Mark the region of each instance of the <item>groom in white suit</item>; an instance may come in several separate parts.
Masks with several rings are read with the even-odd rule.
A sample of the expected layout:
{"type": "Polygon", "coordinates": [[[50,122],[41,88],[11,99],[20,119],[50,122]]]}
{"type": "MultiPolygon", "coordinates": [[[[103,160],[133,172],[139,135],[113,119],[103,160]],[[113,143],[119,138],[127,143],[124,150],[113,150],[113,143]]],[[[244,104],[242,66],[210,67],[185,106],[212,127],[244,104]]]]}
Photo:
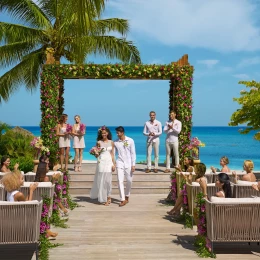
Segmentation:
{"type": "Polygon", "coordinates": [[[115,152],[117,153],[116,168],[117,166],[118,183],[121,203],[119,205],[120,207],[124,206],[129,202],[129,198],[131,190],[133,177],[133,173],[135,170],[135,164],[136,158],[135,145],[133,139],[126,136],[125,137],[124,131],[124,127],[120,126],[116,128],[116,130],[118,138],[114,143],[115,147],[115,152]],[[126,178],[126,189],[124,192],[124,175],[126,178]]]}

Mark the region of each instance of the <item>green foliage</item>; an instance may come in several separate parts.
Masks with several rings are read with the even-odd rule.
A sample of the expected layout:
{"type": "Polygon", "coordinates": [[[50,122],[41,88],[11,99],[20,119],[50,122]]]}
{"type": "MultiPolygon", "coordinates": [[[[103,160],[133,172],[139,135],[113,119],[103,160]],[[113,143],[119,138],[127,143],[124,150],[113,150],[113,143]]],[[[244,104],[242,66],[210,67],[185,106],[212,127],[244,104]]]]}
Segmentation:
{"type": "Polygon", "coordinates": [[[59,243],[52,244],[48,238],[44,235],[45,236],[40,236],[40,244],[39,259],[42,260],[48,260],[49,258],[49,249],[53,248],[64,245],[59,243]]]}
{"type": "Polygon", "coordinates": [[[11,131],[7,131],[4,135],[2,135],[0,142],[0,147],[1,153],[10,156],[11,158],[15,158],[24,157],[33,158],[34,151],[30,143],[34,137],[26,136],[20,133],[14,132],[10,130],[11,131]]]}
{"type": "Polygon", "coordinates": [[[42,0],[38,1],[20,0],[21,1],[0,0],[0,11],[7,13],[10,18],[15,23],[0,22],[0,41],[4,43],[0,48],[0,69],[12,68],[0,77],[0,102],[8,100],[11,94],[18,90],[20,86],[25,85],[27,90],[34,90],[38,85],[42,66],[48,58],[48,63],[59,63],[62,57],[71,62],[84,64],[90,54],[100,54],[109,58],[114,59],[115,58],[127,63],[132,62],[136,63],[141,62],[139,52],[134,44],[125,39],[129,29],[128,20],[115,18],[111,19],[99,19],[104,9],[105,0],[77,0],[73,1],[61,0],[42,0]],[[121,37],[120,39],[111,35],[117,32],[121,37]]]}
{"type": "MultiPolygon", "coordinates": [[[[237,109],[237,111],[232,114],[231,119],[229,125],[232,126],[236,126],[240,124],[246,124],[247,128],[243,130],[239,130],[241,134],[246,134],[252,131],[255,131],[260,129],[260,116],[259,118],[260,112],[260,82],[252,81],[240,81],[239,84],[241,84],[245,85],[248,90],[241,90],[240,92],[241,96],[238,98],[234,98],[233,100],[238,103],[241,107],[242,108],[237,109]]],[[[260,132],[257,132],[254,136],[255,140],[260,140],[260,132]]]]}
{"type": "Polygon", "coordinates": [[[216,258],[216,255],[211,253],[207,248],[206,245],[206,237],[201,235],[197,235],[199,236],[196,236],[194,244],[196,248],[196,252],[199,257],[203,258],[207,258],[211,257],[212,258],[216,258]]]}
{"type": "Polygon", "coordinates": [[[10,167],[12,171],[13,169],[13,165],[14,167],[15,163],[19,163],[19,169],[25,172],[25,173],[30,172],[33,170],[34,165],[32,157],[17,157],[19,158],[11,159],[11,162],[10,167]]]}
{"type": "Polygon", "coordinates": [[[68,221],[68,219],[61,219],[59,214],[59,210],[53,210],[52,215],[50,219],[50,223],[54,225],[55,227],[68,228],[68,225],[64,223],[68,221]]]}

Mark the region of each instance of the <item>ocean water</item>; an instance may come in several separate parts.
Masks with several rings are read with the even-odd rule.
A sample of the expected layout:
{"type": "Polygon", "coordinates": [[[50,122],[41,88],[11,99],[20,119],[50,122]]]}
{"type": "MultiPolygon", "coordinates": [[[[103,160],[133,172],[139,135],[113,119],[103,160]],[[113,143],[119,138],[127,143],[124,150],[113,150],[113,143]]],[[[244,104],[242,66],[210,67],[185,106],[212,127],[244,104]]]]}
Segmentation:
{"type": "MultiPolygon", "coordinates": [[[[192,127],[192,137],[197,137],[207,145],[200,149],[200,160],[205,163],[207,167],[213,166],[218,167],[220,157],[227,156],[230,161],[229,165],[231,169],[242,169],[243,161],[247,159],[253,160],[255,166],[255,170],[260,170],[260,142],[253,139],[254,132],[246,135],[242,135],[237,131],[243,127],[192,127]]],[[[146,138],[143,134],[143,126],[138,126],[136,127],[125,127],[125,134],[134,139],[136,147],[137,158],[137,162],[146,160],[146,138]]],[[[99,127],[89,126],[87,129],[85,137],[86,148],[84,149],[83,160],[96,160],[93,156],[89,154],[89,150],[96,144],[97,131],[99,127]]],[[[160,162],[165,162],[165,134],[162,134],[160,141],[160,162]]],[[[24,128],[32,132],[36,136],[40,136],[40,127],[25,126],[24,128]]],[[[117,138],[114,125],[110,127],[113,139],[117,138]]],[[[71,147],[71,155],[74,156],[74,151],[71,147]]]]}

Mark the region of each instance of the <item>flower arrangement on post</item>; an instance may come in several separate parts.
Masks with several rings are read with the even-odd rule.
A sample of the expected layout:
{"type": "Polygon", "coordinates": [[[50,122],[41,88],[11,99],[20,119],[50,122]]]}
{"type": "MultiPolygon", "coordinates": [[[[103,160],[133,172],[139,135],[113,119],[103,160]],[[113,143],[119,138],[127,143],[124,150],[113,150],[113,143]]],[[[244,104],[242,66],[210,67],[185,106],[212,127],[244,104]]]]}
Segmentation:
{"type": "Polygon", "coordinates": [[[49,155],[50,153],[49,148],[47,148],[47,147],[43,145],[43,139],[42,141],[41,137],[34,137],[34,138],[31,142],[30,144],[33,148],[34,146],[35,152],[35,159],[38,159],[41,154],[44,154],[49,155]]]}
{"type": "Polygon", "coordinates": [[[192,138],[190,143],[188,147],[188,148],[191,152],[191,157],[195,159],[199,159],[199,147],[205,147],[205,143],[204,143],[197,138],[199,137],[195,137],[193,138],[192,138]]]}
{"type": "Polygon", "coordinates": [[[207,239],[207,234],[206,215],[206,211],[204,195],[201,191],[197,196],[196,201],[197,204],[196,211],[198,218],[197,230],[198,234],[196,237],[194,245],[197,247],[196,253],[201,257],[205,258],[208,257],[216,258],[215,254],[212,254],[211,249],[211,244],[208,238],[207,239]]]}

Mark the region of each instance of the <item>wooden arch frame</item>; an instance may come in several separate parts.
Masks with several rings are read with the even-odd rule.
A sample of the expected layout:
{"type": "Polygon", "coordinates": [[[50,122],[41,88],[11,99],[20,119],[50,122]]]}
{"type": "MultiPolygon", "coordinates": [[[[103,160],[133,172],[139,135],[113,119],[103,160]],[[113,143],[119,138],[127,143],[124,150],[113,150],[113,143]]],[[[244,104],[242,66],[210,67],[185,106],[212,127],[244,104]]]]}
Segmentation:
{"type": "Polygon", "coordinates": [[[50,157],[52,162],[58,159],[58,138],[55,133],[55,129],[60,117],[64,110],[64,100],[63,96],[64,90],[64,79],[120,79],[165,80],[170,80],[169,99],[169,111],[174,110],[178,119],[182,122],[182,130],[179,136],[179,147],[181,160],[189,154],[188,146],[190,141],[192,122],[192,96],[193,68],[188,61],[188,55],[186,54],[176,62],[167,65],[123,64],[105,64],[65,65],[60,64],[52,65],[44,65],[41,77],[41,111],[42,115],[40,124],[42,137],[44,143],[50,150],[50,157]]]}

